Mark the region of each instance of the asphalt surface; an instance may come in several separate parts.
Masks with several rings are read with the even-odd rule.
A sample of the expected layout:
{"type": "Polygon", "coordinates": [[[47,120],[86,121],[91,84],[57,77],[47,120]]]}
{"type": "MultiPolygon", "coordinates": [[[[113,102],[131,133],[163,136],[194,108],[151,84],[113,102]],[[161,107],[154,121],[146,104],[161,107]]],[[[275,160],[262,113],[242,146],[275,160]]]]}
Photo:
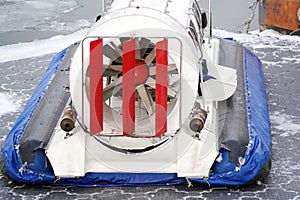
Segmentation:
{"type": "MultiPolygon", "coordinates": [[[[66,200],[85,199],[241,199],[245,200],[250,199],[300,199],[300,165],[299,160],[300,156],[300,99],[300,40],[292,40],[279,37],[271,37],[265,36],[249,35],[248,39],[237,39],[256,54],[262,60],[266,84],[272,130],[272,147],[273,151],[272,164],[270,175],[264,179],[252,185],[236,187],[211,187],[204,185],[196,185],[189,187],[182,185],[177,186],[151,187],[115,187],[93,188],[65,187],[55,187],[39,185],[27,185],[14,183],[1,173],[0,176],[0,199],[62,199],[66,200]]],[[[17,119],[31,94],[43,75],[54,54],[31,58],[3,63],[0,63],[0,94],[6,95],[11,100],[12,105],[17,104],[17,111],[6,113],[0,117],[0,145],[2,146],[5,137],[17,119]]]]}

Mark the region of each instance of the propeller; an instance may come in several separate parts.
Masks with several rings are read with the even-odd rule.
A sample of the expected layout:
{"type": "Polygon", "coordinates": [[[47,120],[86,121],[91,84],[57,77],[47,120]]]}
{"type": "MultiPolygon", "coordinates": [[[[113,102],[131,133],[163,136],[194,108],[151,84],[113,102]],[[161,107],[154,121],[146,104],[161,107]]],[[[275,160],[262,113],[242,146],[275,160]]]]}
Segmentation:
{"type": "MultiPolygon", "coordinates": [[[[155,110],[155,102],[156,78],[156,52],[155,43],[146,38],[135,39],[136,43],[135,46],[136,50],[135,55],[136,62],[135,71],[135,100],[140,102],[139,110],[141,114],[137,116],[141,119],[148,119],[149,121],[155,110]]],[[[103,46],[103,55],[108,59],[105,59],[107,63],[104,63],[104,80],[106,80],[106,84],[103,89],[103,100],[105,103],[105,110],[104,118],[111,120],[114,118],[111,116],[121,112],[120,105],[116,107],[113,101],[120,101],[122,86],[123,77],[122,70],[122,57],[123,43],[131,38],[123,37],[118,40],[111,41],[103,46]],[[112,111],[105,112],[110,109],[112,111]],[[106,118],[105,115],[109,115],[106,118]]],[[[171,112],[169,109],[172,109],[177,101],[179,89],[179,87],[172,87],[177,84],[169,83],[167,89],[168,99],[168,113],[171,112]]],[[[179,68],[169,56],[168,58],[169,62],[167,71],[168,73],[168,79],[170,79],[174,76],[179,77],[179,68]]],[[[89,100],[89,90],[90,78],[89,69],[88,69],[85,77],[86,89],[86,93],[89,100]]],[[[175,78],[176,82],[180,82],[180,78],[175,78]]],[[[111,122],[115,125],[119,122],[111,122]]],[[[136,123],[142,120],[137,119],[136,123]]]]}

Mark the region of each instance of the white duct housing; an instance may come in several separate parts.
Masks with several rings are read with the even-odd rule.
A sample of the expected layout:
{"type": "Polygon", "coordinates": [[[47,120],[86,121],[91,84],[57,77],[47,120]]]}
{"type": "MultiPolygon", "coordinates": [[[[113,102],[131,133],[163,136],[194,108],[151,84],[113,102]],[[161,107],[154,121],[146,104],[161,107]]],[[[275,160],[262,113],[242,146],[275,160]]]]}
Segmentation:
{"type": "MultiPolygon", "coordinates": [[[[227,98],[233,90],[217,95],[210,95],[208,100],[198,96],[199,77],[202,72],[202,32],[201,15],[196,1],[168,0],[115,0],[111,7],[101,19],[95,23],[77,49],[72,60],[70,70],[70,88],[72,104],[77,114],[77,120],[74,129],[69,133],[70,137],[65,137],[65,132],[57,127],[46,152],[57,177],[70,177],[83,176],[88,172],[125,172],[176,173],[180,176],[187,177],[208,177],[210,168],[218,155],[218,133],[217,104],[215,100],[227,98]],[[100,67],[103,71],[103,84],[98,88],[103,98],[100,102],[94,102],[94,94],[90,89],[94,83],[93,78],[94,61],[98,62],[98,56],[91,56],[92,47],[95,42],[101,46],[99,56],[100,67]],[[206,106],[202,108],[209,110],[204,127],[200,134],[191,130],[189,124],[193,116],[193,110],[196,101],[206,106]],[[103,120],[103,126],[99,132],[93,130],[94,117],[91,117],[91,109],[98,103],[103,104],[100,115],[96,115],[98,122],[103,120]],[[129,114],[124,112],[124,108],[129,104],[124,104],[124,92],[129,87],[134,87],[133,104],[134,108],[129,108],[129,114]],[[159,87],[157,83],[161,81],[157,72],[161,66],[165,66],[164,70],[167,92],[161,94],[156,93],[159,87]],[[132,63],[135,70],[133,84],[125,77],[127,65],[132,63]],[[125,129],[123,121],[134,113],[135,120],[129,123],[133,129],[128,135],[125,129]],[[167,111],[160,112],[165,116],[156,115],[160,99],[164,97],[167,111]],[[134,59],[127,57],[127,47],[133,43],[134,59]],[[157,131],[157,125],[166,120],[162,133],[157,131]],[[159,56],[166,58],[162,60],[159,56]]],[[[231,84],[234,80],[234,75],[232,80],[216,80],[202,86],[203,91],[218,87],[225,81],[229,83],[225,88],[232,89],[231,84]]],[[[213,45],[206,57],[209,59],[218,52],[218,43],[212,40],[213,45]]],[[[216,68],[213,75],[217,74],[221,71],[216,68]]]]}
{"type": "MultiPolygon", "coordinates": [[[[180,75],[180,92],[175,90],[177,97],[189,97],[187,98],[179,98],[173,108],[168,114],[168,131],[178,130],[181,125],[179,121],[184,121],[188,116],[190,111],[194,104],[197,94],[199,75],[199,67],[198,62],[200,58],[199,50],[188,32],[185,24],[181,24],[175,18],[171,17],[171,13],[178,12],[177,17],[181,22],[188,21],[187,16],[185,13],[189,11],[188,3],[179,3],[183,5],[173,5],[170,7],[161,8],[168,5],[168,1],[151,1],[151,7],[160,8],[156,9],[145,7],[149,5],[143,1],[137,1],[131,5],[132,7],[124,9],[120,8],[126,5],[125,1],[115,1],[112,6],[111,12],[102,17],[91,29],[87,34],[84,43],[86,44],[98,37],[103,38],[104,46],[113,43],[120,46],[117,40],[121,38],[144,38],[149,39],[152,44],[164,38],[169,39],[168,56],[170,61],[175,64],[180,75]],[[177,9],[171,12],[173,6],[177,9]],[[162,10],[167,10],[168,13],[162,12],[162,10]],[[180,104],[184,106],[180,110],[180,104]],[[153,6],[153,4],[158,4],[158,6],[153,6]],[[179,17],[181,12],[183,17],[179,17]]],[[[89,114],[90,110],[89,100],[84,87],[86,79],[86,75],[89,69],[89,45],[84,45],[81,43],[75,54],[71,64],[70,79],[70,89],[73,104],[77,112],[79,118],[89,131],[90,127],[90,123],[89,114]],[[82,62],[84,65],[82,68],[82,62]]],[[[117,124],[120,120],[116,114],[112,113],[114,120],[117,124]]],[[[104,63],[110,64],[109,61],[104,59],[104,63]]],[[[104,121],[112,120],[105,117],[104,121]]],[[[115,125],[118,127],[122,125],[115,125]]]]}

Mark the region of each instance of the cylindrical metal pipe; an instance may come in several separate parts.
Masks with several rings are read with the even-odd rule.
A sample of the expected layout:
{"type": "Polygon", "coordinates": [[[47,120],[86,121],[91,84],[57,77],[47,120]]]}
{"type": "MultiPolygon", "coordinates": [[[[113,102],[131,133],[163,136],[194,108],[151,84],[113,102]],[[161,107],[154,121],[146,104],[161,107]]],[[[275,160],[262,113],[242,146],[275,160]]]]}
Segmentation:
{"type": "Polygon", "coordinates": [[[208,43],[210,46],[210,41],[212,38],[212,15],[211,4],[211,0],[209,0],[209,9],[208,13],[209,11],[208,16],[209,30],[209,36],[208,43]]]}
{"type": "Polygon", "coordinates": [[[69,132],[74,129],[75,125],[75,120],[76,120],[72,109],[71,106],[67,106],[64,111],[60,125],[63,130],[67,132],[69,132]]]}
{"type": "Polygon", "coordinates": [[[198,106],[197,104],[198,109],[194,111],[193,115],[192,120],[191,120],[189,125],[191,129],[195,132],[199,132],[199,134],[204,127],[205,122],[207,117],[207,112],[203,109],[198,107],[198,106]]]}

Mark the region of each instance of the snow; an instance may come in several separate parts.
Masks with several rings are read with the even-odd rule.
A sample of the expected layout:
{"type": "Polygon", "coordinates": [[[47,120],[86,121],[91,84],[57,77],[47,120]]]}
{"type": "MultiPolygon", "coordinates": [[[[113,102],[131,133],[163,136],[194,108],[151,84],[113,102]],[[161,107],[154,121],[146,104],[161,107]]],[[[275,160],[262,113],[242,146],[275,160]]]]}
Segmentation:
{"type": "Polygon", "coordinates": [[[292,136],[300,133],[300,129],[299,118],[295,117],[296,116],[288,115],[277,111],[271,114],[270,113],[270,117],[273,128],[277,129],[280,136],[283,137],[292,136]]]}
{"type": "Polygon", "coordinates": [[[67,13],[75,9],[79,6],[76,0],[60,1],[62,0],[43,0],[45,1],[37,0],[4,0],[6,1],[0,0],[0,32],[18,31],[31,30],[38,30],[40,26],[44,25],[46,20],[50,22],[60,17],[61,13],[67,13]]]}
{"type": "Polygon", "coordinates": [[[26,5],[27,4],[34,8],[35,9],[51,9],[57,6],[53,4],[48,2],[34,1],[26,1],[26,5]]]}
{"type": "Polygon", "coordinates": [[[71,44],[76,42],[82,40],[87,31],[87,29],[83,29],[68,35],[61,35],[55,36],[51,38],[43,40],[39,40],[31,42],[25,43],[21,43],[3,46],[0,47],[0,63],[27,58],[40,56],[46,54],[58,52],[67,47],[71,44]]]}
{"type": "Polygon", "coordinates": [[[8,113],[17,111],[21,106],[21,100],[17,98],[17,95],[8,93],[0,93],[0,103],[1,101],[0,108],[0,117],[5,114],[8,113]]]}
{"type": "Polygon", "coordinates": [[[300,42],[300,40],[299,36],[295,36],[285,35],[280,34],[280,33],[273,30],[266,30],[261,32],[258,30],[249,32],[248,34],[246,33],[237,33],[229,32],[224,30],[218,29],[214,29],[213,31],[213,35],[224,38],[232,38],[238,41],[249,42],[254,43],[257,45],[262,45],[259,43],[255,43],[255,42],[257,38],[268,39],[287,40],[291,42],[300,42]]]}

